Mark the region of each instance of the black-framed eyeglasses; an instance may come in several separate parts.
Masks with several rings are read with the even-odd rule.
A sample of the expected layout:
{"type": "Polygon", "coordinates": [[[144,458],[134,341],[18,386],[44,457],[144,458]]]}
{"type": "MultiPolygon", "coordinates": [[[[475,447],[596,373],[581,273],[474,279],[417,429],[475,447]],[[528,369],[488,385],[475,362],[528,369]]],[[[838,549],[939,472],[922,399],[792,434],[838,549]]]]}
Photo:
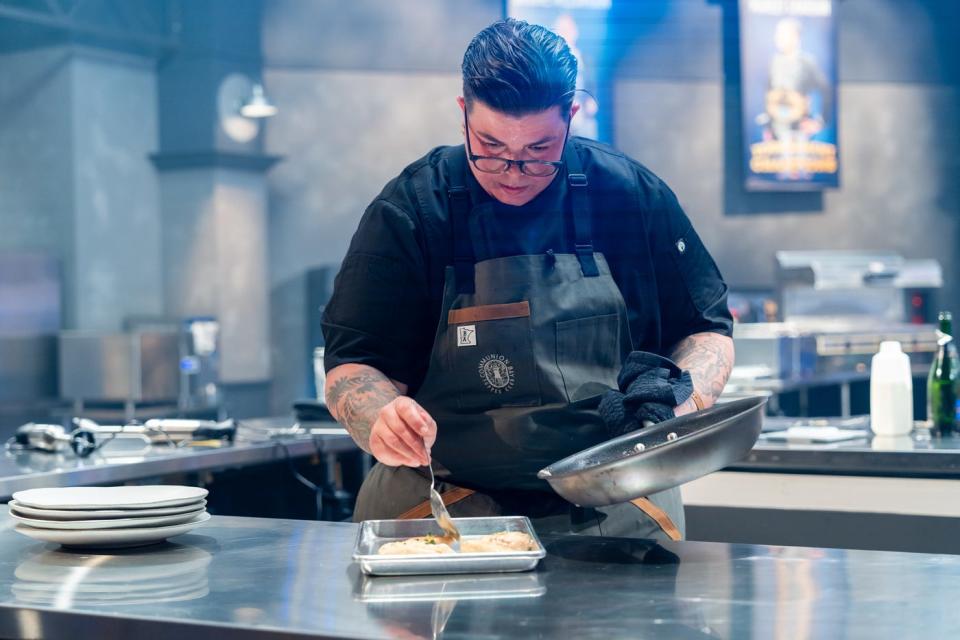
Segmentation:
{"type": "MultiPolygon", "coordinates": [[[[509,172],[511,165],[516,165],[521,173],[533,177],[548,177],[557,173],[564,165],[563,161],[527,160],[516,160],[492,156],[482,156],[473,154],[470,141],[470,132],[467,115],[467,109],[464,107],[464,125],[468,158],[477,170],[485,173],[498,174],[509,172]]],[[[562,159],[569,134],[570,124],[570,118],[568,115],[566,130],[561,155],[562,159]]]]}

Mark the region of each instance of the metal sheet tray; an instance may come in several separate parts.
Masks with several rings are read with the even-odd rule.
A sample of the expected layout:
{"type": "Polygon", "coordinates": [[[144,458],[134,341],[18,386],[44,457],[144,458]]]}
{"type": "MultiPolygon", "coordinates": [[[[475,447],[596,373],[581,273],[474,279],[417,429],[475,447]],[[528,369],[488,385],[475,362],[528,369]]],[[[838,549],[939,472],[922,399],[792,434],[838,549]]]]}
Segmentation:
{"type": "Polygon", "coordinates": [[[518,531],[530,535],[536,543],[538,549],[534,551],[495,553],[462,553],[439,555],[423,555],[389,556],[376,554],[379,547],[388,542],[426,535],[442,536],[443,532],[433,519],[405,520],[372,520],[361,522],[352,559],[359,564],[363,573],[370,575],[412,575],[515,572],[532,570],[546,554],[545,550],[528,518],[520,516],[505,517],[453,518],[463,537],[479,536],[504,531],[518,531]]]}

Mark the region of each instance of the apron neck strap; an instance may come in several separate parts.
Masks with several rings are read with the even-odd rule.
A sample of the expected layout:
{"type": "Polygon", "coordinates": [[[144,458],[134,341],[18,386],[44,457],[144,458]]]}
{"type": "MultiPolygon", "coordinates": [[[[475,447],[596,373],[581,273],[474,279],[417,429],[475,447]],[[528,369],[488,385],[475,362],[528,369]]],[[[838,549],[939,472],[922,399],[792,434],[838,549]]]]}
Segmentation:
{"type": "Polygon", "coordinates": [[[466,174],[468,170],[465,152],[455,153],[450,168],[448,195],[453,236],[455,280],[457,293],[466,294],[471,294],[475,293],[474,274],[474,267],[475,261],[472,243],[469,232],[468,219],[471,208],[471,202],[470,193],[466,185],[466,174]]]}
{"type": "MultiPolygon", "coordinates": [[[[469,169],[465,154],[455,153],[450,169],[448,195],[453,236],[455,277],[457,293],[470,294],[475,293],[474,272],[475,259],[469,231],[468,219],[472,204],[469,190],[466,184],[466,173],[469,169]]],[[[575,251],[584,277],[599,277],[599,270],[595,259],[592,241],[592,209],[587,191],[588,181],[581,164],[579,155],[573,145],[568,141],[564,155],[574,228],[575,251]]]]}
{"type": "Polygon", "coordinates": [[[592,243],[592,212],[587,190],[588,182],[586,174],[583,172],[579,156],[573,144],[568,140],[564,154],[564,158],[567,169],[567,181],[570,194],[575,238],[575,250],[584,277],[599,277],[599,271],[594,255],[594,249],[592,243]]]}

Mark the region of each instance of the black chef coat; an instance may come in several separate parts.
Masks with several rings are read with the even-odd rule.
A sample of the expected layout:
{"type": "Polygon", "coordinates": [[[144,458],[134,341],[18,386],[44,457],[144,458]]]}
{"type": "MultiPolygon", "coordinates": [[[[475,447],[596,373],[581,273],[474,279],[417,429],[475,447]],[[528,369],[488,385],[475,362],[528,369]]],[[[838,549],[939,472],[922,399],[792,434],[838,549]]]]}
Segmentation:
{"type": "MultiPolygon", "coordinates": [[[[409,395],[415,393],[424,378],[439,318],[445,267],[453,263],[452,233],[447,195],[450,180],[446,158],[466,153],[462,146],[435,148],[391,180],[364,213],[336,279],[333,294],[322,316],[326,370],[347,363],[366,364],[409,386],[409,395]]],[[[727,306],[727,286],[714,262],[669,187],[644,166],[602,143],[574,137],[569,141],[580,154],[592,204],[594,250],[604,254],[627,305],[633,348],[668,355],[671,348],[684,337],[701,331],[732,335],[732,318],[727,306]]],[[[468,171],[468,186],[474,203],[490,203],[490,207],[470,222],[476,260],[527,254],[574,252],[574,234],[570,226],[568,186],[562,170],[546,189],[527,204],[518,207],[503,204],[488,196],[468,171]]]]}

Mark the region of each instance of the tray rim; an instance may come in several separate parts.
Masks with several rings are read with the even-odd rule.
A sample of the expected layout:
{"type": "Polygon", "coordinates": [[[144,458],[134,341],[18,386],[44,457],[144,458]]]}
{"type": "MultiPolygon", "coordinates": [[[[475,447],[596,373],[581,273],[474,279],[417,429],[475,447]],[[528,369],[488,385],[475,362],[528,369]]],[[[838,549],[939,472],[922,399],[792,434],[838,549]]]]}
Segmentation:
{"type": "Polygon", "coordinates": [[[411,519],[386,519],[364,520],[359,523],[352,559],[358,563],[367,562],[398,563],[402,564],[422,562],[435,559],[441,561],[461,563],[467,561],[475,561],[479,559],[543,559],[546,555],[546,550],[530,520],[527,516],[482,516],[474,517],[451,518],[454,523],[482,520],[519,520],[525,524],[526,531],[537,544],[539,550],[533,551],[501,552],[496,553],[484,552],[476,552],[444,554],[381,555],[376,553],[361,553],[360,549],[365,527],[372,527],[375,523],[388,522],[434,522],[433,518],[411,519]]]}

